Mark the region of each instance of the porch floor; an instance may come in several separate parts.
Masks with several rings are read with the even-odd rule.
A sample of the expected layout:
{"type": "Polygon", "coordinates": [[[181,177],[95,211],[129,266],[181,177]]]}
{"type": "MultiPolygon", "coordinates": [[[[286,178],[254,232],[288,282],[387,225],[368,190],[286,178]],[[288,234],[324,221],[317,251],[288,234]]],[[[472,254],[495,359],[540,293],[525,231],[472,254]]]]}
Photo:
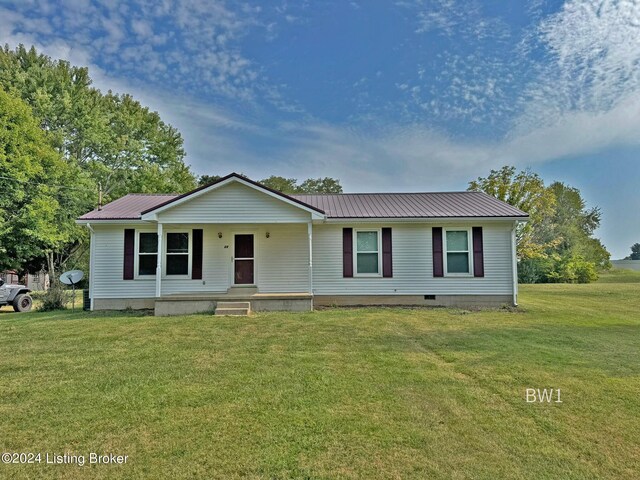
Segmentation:
{"type": "Polygon", "coordinates": [[[213,312],[218,302],[226,302],[239,301],[250,302],[252,311],[308,311],[312,310],[313,295],[309,293],[222,293],[177,293],[155,298],[155,315],[159,316],[185,314],[205,312],[213,312]]]}

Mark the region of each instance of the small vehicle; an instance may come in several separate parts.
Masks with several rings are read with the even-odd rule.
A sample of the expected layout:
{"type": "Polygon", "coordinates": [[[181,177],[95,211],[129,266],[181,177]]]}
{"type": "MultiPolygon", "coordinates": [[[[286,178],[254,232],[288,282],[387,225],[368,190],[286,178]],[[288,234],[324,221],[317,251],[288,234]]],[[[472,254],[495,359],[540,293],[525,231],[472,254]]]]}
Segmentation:
{"type": "Polygon", "coordinates": [[[11,284],[5,284],[4,280],[0,279],[0,306],[11,305],[16,312],[27,312],[31,310],[33,303],[32,297],[28,294],[32,291],[23,285],[11,284]]]}

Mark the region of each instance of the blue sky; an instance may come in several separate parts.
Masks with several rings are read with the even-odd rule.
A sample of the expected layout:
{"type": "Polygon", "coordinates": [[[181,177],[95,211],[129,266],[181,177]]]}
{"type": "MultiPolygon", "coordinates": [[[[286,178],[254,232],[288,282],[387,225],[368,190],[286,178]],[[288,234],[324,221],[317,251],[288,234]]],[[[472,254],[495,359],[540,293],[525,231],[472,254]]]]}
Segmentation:
{"type": "Polygon", "coordinates": [[[616,258],[627,255],[631,244],[640,241],[640,5],[630,1],[461,1],[455,0],[226,2],[218,0],[136,0],[125,2],[110,0],[0,0],[0,42],[33,44],[51,56],[89,67],[98,88],[131,93],[183,132],[188,162],[196,173],[223,174],[236,170],[257,179],[273,174],[299,178],[323,176],[339,177],[347,191],[420,191],[465,189],[469,180],[508,163],[539,172],[548,183],[556,179],[580,188],[590,205],[601,206],[604,220],[598,234],[616,258]]]}

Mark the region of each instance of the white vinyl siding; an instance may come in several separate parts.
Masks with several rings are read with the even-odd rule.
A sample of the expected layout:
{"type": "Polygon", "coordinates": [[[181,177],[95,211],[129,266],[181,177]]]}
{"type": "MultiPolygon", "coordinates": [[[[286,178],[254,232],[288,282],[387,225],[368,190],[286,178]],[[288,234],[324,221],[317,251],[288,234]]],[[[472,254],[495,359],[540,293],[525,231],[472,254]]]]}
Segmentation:
{"type": "MultiPolygon", "coordinates": [[[[93,288],[92,294],[94,298],[155,298],[155,274],[132,280],[123,280],[124,258],[124,228],[136,228],[136,225],[94,225],[94,246],[93,271],[91,272],[93,288]]],[[[137,271],[137,264],[134,270],[137,271]]]]}
{"type": "Polygon", "coordinates": [[[306,224],[290,225],[276,225],[264,226],[256,237],[256,241],[258,245],[257,270],[256,274],[258,288],[261,293],[290,293],[309,292],[309,244],[306,224]],[[270,233],[270,238],[266,239],[266,231],[270,233]]]}
{"type": "MultiPolygon", "coordinates": [[[[186,276],[162,276],[162,295],[177,293],[224,293],[231,285],[233,277],[232,263],[233,233],[251,232],[255,235],[256,281],[259,293],[293,293],[309,291],[309,268],[307,224],[253,225],[242,224],[238,225],[192,225],[187,229],[203,228],[203,279],[193,280],[186,276]]],[[[124,228],[141,228],[140,225],[95,226],[94,245],[95,250],[93,294],[94,298],[155,298],[155,275],[139,277],[133,280],[123,280],[124,228]]]]}
{"type": "MultiPolygon", "coordinates": [[[[502,223],[463,225],[447,224],[437,225],[445,228],[483,226],[484,260],[485,277],[433,277],[431,225],[418,223],[354,225],[346,224],[313,224],[313,288],[316,295],[483,295],[503,295],[512,293],[511,232],[512,224],[502,223]],[[378,229],[384,226],[392,226],[393,260],[393,277],[363,277],[343,278],[342,255],[342,228],[378,229]]],[[[233,275],[232,263],[233,234],[250,232],[255,234],[256,282],[259,293],[307,292],[309,287],[309,268],[307,224],[281,224],[259,225],[253,224],[211,225],[194,224],[180,226],[182,231],[203,228],[203,279],[163,277],[162,282],[162,295],[177,293],[225,293],[232,283],[233,275]]],[[[93,265],[92,278],[93,298],[155,298],[155,276],[123,280],[124,228],[154,228],[152,224],[140,225],[94,225],[93,265]]]]}
{"type": "Polygon", "coordinates": [[[355,227],[351,224],[336,224],[314,225],[313,236],[313,293],[317,295],[422,295],[483,295],[511,295],[513,287],[511,257],[511,224],[489,224],[457,225],[442,223],[441,227],[460,227],[464,229],[474,226],[483,226],[484,258],[485,277],[433,277],[432,240],[431,224],[408,223],[404,224],[385,224],[357,225],[358,229],[387,227],[392,227],[392,245],[393,277],[360,277],[344,278],[342,261],[342,227],[355,227]]]}
{"type": "Polygon", "coordinates": [[[231,223],[235,224],[250,223],[293,223],[310,221],[311,216],[309,212],[240,183],[230,183],[158,214],[159,222],[168,223],[231,223]]]}

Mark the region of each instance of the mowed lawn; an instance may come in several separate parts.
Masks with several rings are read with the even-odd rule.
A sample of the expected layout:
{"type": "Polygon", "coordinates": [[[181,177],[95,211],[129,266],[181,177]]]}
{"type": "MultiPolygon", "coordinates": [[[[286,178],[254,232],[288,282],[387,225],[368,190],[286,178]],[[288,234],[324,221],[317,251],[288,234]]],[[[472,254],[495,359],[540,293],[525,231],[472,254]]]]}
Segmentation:
{"type": "Polygon", "coordinates": [[[22,314],[0,313],[0,450],[5,452],[108,453],[129,455],[126,465],[0,465],[0,478],[474,478],[637,478],[640,474],[640,274],[609,274],[598,284],[521,286],[520,310],[388,309],[333,309],[304,314],[258,314],[246,319],[203,315],[163,318],[128,313],[110,314],[71,312],[22,314]],[[529,404],[525,400],[526,388],[560,388],[562,403],[529,404]]]}

